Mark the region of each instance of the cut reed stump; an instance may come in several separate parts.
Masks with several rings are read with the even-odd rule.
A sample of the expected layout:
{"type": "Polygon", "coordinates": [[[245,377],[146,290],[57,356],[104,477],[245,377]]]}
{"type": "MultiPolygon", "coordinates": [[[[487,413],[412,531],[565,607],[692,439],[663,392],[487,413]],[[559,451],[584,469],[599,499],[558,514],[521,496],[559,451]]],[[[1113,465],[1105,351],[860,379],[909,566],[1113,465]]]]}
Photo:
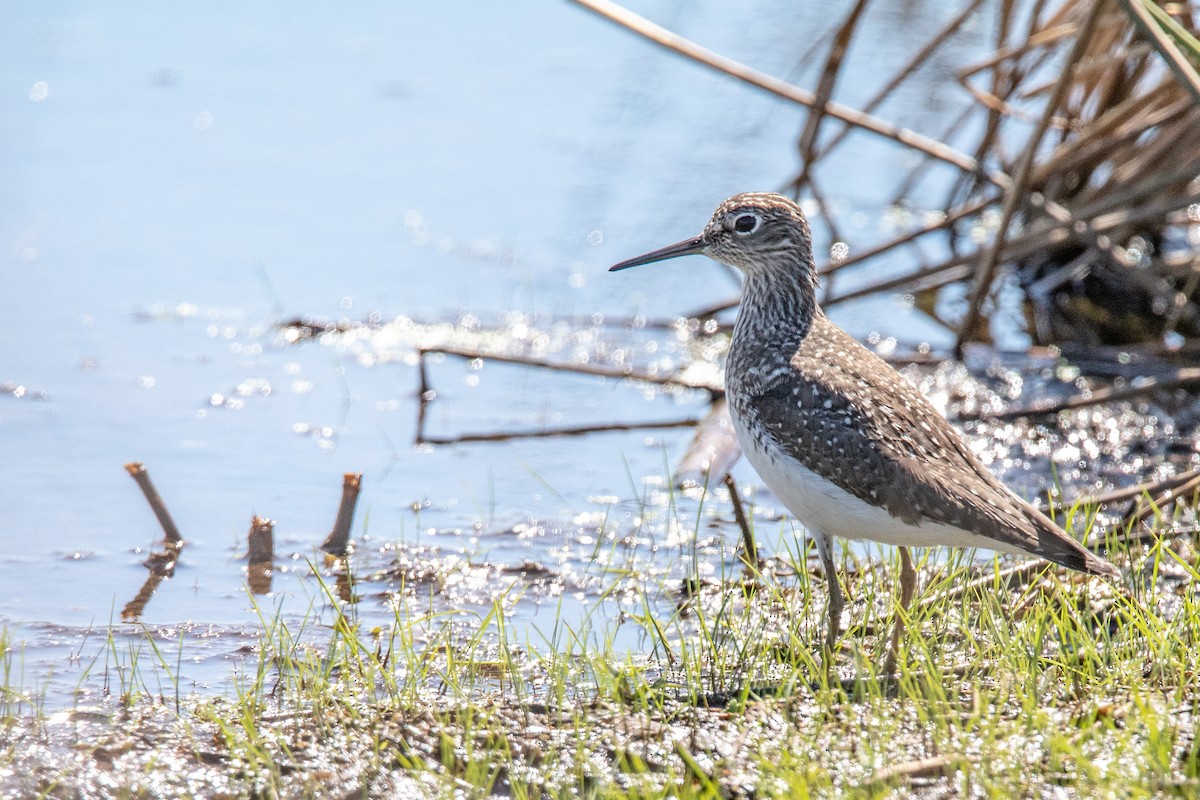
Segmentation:
{"type": "Polygon", "coordinates": [[[343,483],[343,492],[336,519],[332,530],[320,547],[323,552],[335,558],[344,558],[349,552],[350,533],[354,514],[361,486],[362,473],[345,473],[343,483]]]}
{"type": "Polygon", "coordinates": [[[270,593],[272,585],[274,546],[273,537],[274,521],[256,514],[252,519],[248,537],[248,561],[247,582],[252,593],[261,595],[270,593]]]}

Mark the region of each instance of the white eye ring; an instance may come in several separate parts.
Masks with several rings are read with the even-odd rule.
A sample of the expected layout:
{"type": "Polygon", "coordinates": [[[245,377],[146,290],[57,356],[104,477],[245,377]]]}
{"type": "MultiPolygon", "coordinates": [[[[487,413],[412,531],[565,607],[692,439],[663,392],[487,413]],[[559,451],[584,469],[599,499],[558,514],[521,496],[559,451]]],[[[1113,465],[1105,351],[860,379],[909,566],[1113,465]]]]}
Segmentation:
{"type": "Polygon", "coordinates": [[[757,231],[761,223],[761,217],[756,214],[747,212],[737,215],[733,220],[731,226],[731,230],[740,235],[748,235],[757,231]]]}

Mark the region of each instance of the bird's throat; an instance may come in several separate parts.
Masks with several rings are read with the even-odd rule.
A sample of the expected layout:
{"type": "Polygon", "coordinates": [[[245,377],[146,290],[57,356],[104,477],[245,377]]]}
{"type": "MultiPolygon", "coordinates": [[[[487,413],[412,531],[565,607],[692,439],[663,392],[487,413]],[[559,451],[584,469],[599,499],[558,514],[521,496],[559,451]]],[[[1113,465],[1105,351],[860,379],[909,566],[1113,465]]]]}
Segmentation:
{"type": "Polygon", "coordinates": [[[787,370],[790,360],[808,334],[817,315],[822,313],[815,302],[814,287],[804,285],[799,281],[752,275],[748,275],[743,287],[742,297],[733,332],[726,368],[727,390],[731,380],[769,385],[774,374],[787,370]]]}

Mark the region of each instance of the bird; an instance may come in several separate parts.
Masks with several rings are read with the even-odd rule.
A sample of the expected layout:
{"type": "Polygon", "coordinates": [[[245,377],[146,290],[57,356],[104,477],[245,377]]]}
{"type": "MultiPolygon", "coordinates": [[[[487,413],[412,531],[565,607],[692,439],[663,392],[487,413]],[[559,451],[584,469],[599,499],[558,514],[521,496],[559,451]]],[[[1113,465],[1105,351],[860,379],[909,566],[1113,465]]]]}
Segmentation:
{"type": "Polygon", "coordinates": [[[885,673],[894,674],[898,646],[918,580],[909,547],[973,547],[1036,556],[1083,573],[1118,579],[1121,573],[1113,564],[1089,550],[995,477],[936,408],[903,376],[824,315],[817,299],[818,280],[809,225],[800,206],[782,194],[739,193],[722,202],[699,235],[612,265],[611,272],[699,253],[741,271],[743,278],[742,295],[725,366],[725,393],[737,441],[765,485],[815,540],[828,588],[826,650],[831,658],[839,641],[845,597],[837,578],[833,556],[834,539],[871,540],[899,547],[901,569],[899,606],[895,613],[885,673]]]}

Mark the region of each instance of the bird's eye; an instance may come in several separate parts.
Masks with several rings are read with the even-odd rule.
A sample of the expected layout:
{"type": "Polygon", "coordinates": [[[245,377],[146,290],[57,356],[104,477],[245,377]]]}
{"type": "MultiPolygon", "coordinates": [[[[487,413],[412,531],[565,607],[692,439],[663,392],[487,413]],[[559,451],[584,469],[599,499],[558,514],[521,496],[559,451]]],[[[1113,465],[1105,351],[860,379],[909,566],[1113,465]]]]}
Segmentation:
{"type": "Polygon", "coordinates": [[[733,225],[733,229],[740,234],[748,234],[753,232],[759,227],[759,216],[752,214],[742,214],[735,219],[733,225]]]}

